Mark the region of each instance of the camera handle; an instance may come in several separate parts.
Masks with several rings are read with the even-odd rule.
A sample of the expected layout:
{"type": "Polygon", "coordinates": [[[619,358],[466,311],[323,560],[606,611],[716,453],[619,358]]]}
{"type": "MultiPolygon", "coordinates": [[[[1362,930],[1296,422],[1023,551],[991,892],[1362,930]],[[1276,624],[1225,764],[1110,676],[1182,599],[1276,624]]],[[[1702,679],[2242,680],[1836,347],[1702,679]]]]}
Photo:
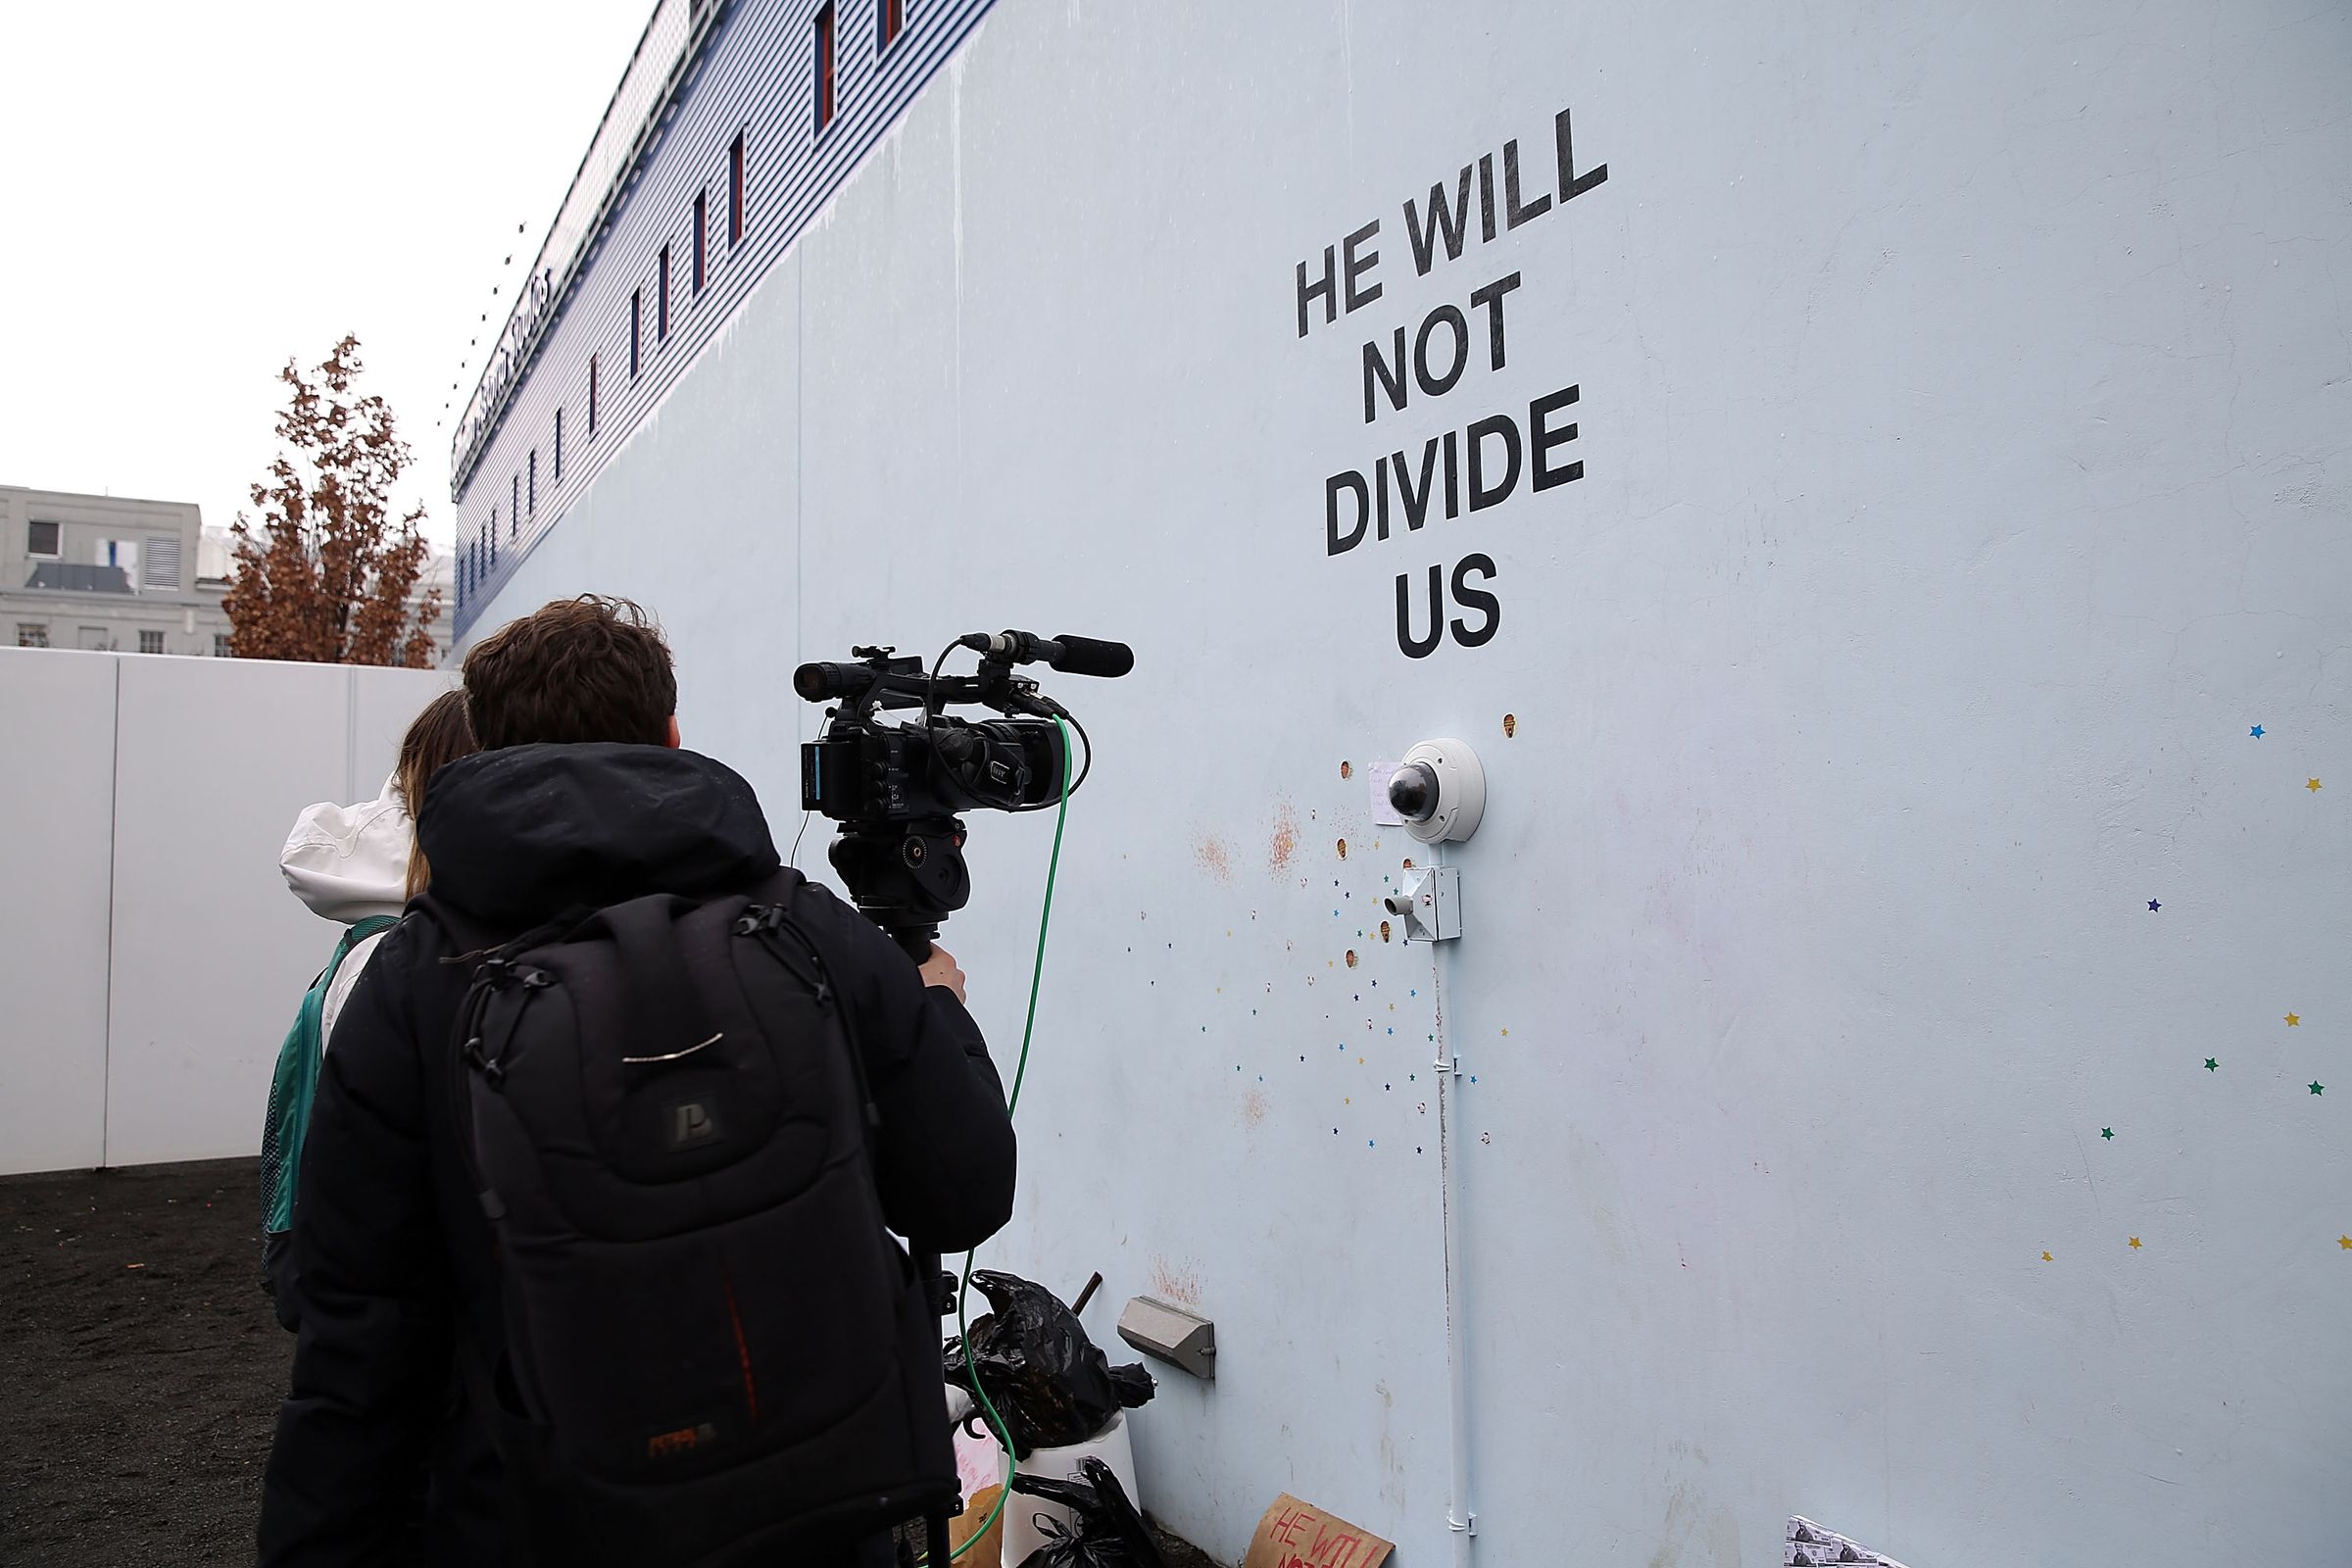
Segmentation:
{"type": "Polygon", "coordinates": [[[936,922],[926,925],[907,925],[885,927],[886,934],[918,965],[928,960],[940,928],[936,922]]]}
{"type": "Polygon", "coordinates": [[[957,1276],[945,1268],[942,1256],[938,1251],[925,1249],[920,1242],[908,1239],[908,1247],[916,1281],[934,1314],[941,1317],[953,1316],[956,1310],[959,1284],[957,1276]]]}

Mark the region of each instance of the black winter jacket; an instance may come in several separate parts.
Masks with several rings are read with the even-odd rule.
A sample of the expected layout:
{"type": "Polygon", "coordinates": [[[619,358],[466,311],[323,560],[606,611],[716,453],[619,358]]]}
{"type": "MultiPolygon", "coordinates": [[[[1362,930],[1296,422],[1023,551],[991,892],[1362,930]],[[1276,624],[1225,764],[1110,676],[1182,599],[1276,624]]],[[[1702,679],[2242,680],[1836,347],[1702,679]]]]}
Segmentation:
{"type": "MultiPolygon", "coordinates": [[[[300,1327],[289,1396],[282,1403],[265,1484],[259,1543],[265,1567],[425,1562],[451,1565],[529,1562],[528,1549],[499,1520],[494,1468],[469,1421],[449,1422],[453,1359],[462,1348],[495,1365],[503,1335],[491,1238],[455,1141],[445,1060],[467,971],[441,961],[457,950],[429,909],[417,904],[382,942],[343,1011],[324,1065],[303,1152],[295,1234],[300,1327]]],[[[418,829],[433,874],[431,897],[491,929],[516,935],[572,906],[599,906],[661,891],[689,896],[745,888],[776,872],[780,861],[751,786],[722,764],[691,753],[650,746],[563,745],[509,748],[462,760],[434,775],[418,829]]],[[[880,1122],[874,1158],[883,1213],[894,1230],[950,1252],[978,1245],[1010,1215],[1015,1149],[1000,1082],[976,1025],[950,992],[923,986],[913,963],[877,928],[821,887],[798,899],[794,913],[846,996],[880,1122]]]]}

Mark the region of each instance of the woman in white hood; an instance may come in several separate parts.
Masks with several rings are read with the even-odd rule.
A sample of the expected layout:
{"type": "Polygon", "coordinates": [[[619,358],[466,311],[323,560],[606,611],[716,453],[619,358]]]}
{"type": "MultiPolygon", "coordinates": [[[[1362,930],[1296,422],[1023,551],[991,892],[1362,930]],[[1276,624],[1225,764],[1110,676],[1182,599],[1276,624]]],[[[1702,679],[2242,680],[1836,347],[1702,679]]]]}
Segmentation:
{"type": "MultiPolygon", "coordinates": [[[[394,773],[376,799],[350,807],[323,802],[304,808],[283,848],[280,866],[290,888],[316,914],[349,925],[375,915],[400,916],[407,901],[424,888],[430,871],[416,844],[413,816],[420,809],[427,782],[439,767],[479,750],[468,724],[464,692],[452,689],[424,708],[405,735],[394,773]]],[[[321,1044],[329,1043],[338,1014],[381,937],[380,933],[354,946],[335,974],[322,1004],[321,1044]]]]}

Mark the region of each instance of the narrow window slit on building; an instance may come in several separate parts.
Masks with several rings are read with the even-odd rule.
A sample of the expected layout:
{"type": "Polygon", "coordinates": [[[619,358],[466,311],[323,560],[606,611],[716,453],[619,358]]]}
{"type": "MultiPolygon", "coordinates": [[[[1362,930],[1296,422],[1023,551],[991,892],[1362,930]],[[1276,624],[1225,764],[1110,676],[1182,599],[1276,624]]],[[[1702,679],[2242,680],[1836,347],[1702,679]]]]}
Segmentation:
{"type": "Polygon", "coordinates": [[[729,246],[740,242],[746,230],[746,142],[744,133],[739,132],[730,146],[729,161],[729,246]]]}
{"type": "Polygon", "coordinates": [[[835,118],[835,80],[834,7],[828,3],[815,14],[813,33],[815,100],[815,132],[822,133],[835,118]]]}
{"type": "Polygon", "coordinates": [[[693,203],[692,225],[692,282],[694,294],[699,297],[705,289],[707,277],[707,191],[697,192],[693,203]]]}

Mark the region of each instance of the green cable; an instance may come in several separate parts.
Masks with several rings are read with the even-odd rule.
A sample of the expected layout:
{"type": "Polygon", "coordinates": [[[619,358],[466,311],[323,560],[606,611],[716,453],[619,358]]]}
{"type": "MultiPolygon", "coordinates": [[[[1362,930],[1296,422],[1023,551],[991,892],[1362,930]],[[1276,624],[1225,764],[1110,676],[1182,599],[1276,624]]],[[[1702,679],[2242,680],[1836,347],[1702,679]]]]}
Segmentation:
{"type": "MultiPolygon", "coordinates": [[[[967,1316],[967,1301],[978,1250],[967,1250],[956,1300],[957,1323],[971,1388],[1006,1456],[1006,1475],[995,1505],[979,1528],[949,1555],[952,1563],[961,1558],[995,1528],[1008,1501],[1019,1466],[1007,1426],[984,1390],[971,1347],[967,1316]]],[[[1063,835],[1071,774],[1070,733],[1066,722],[1056,715],[1055,721],[1064,751],[1064,778],[1045,890],[1027,1013],[1014,1081],[1006,1104],[1008,1121],[1017,1106],[1031,1048],[1055,880],[1063,835]]]]}

